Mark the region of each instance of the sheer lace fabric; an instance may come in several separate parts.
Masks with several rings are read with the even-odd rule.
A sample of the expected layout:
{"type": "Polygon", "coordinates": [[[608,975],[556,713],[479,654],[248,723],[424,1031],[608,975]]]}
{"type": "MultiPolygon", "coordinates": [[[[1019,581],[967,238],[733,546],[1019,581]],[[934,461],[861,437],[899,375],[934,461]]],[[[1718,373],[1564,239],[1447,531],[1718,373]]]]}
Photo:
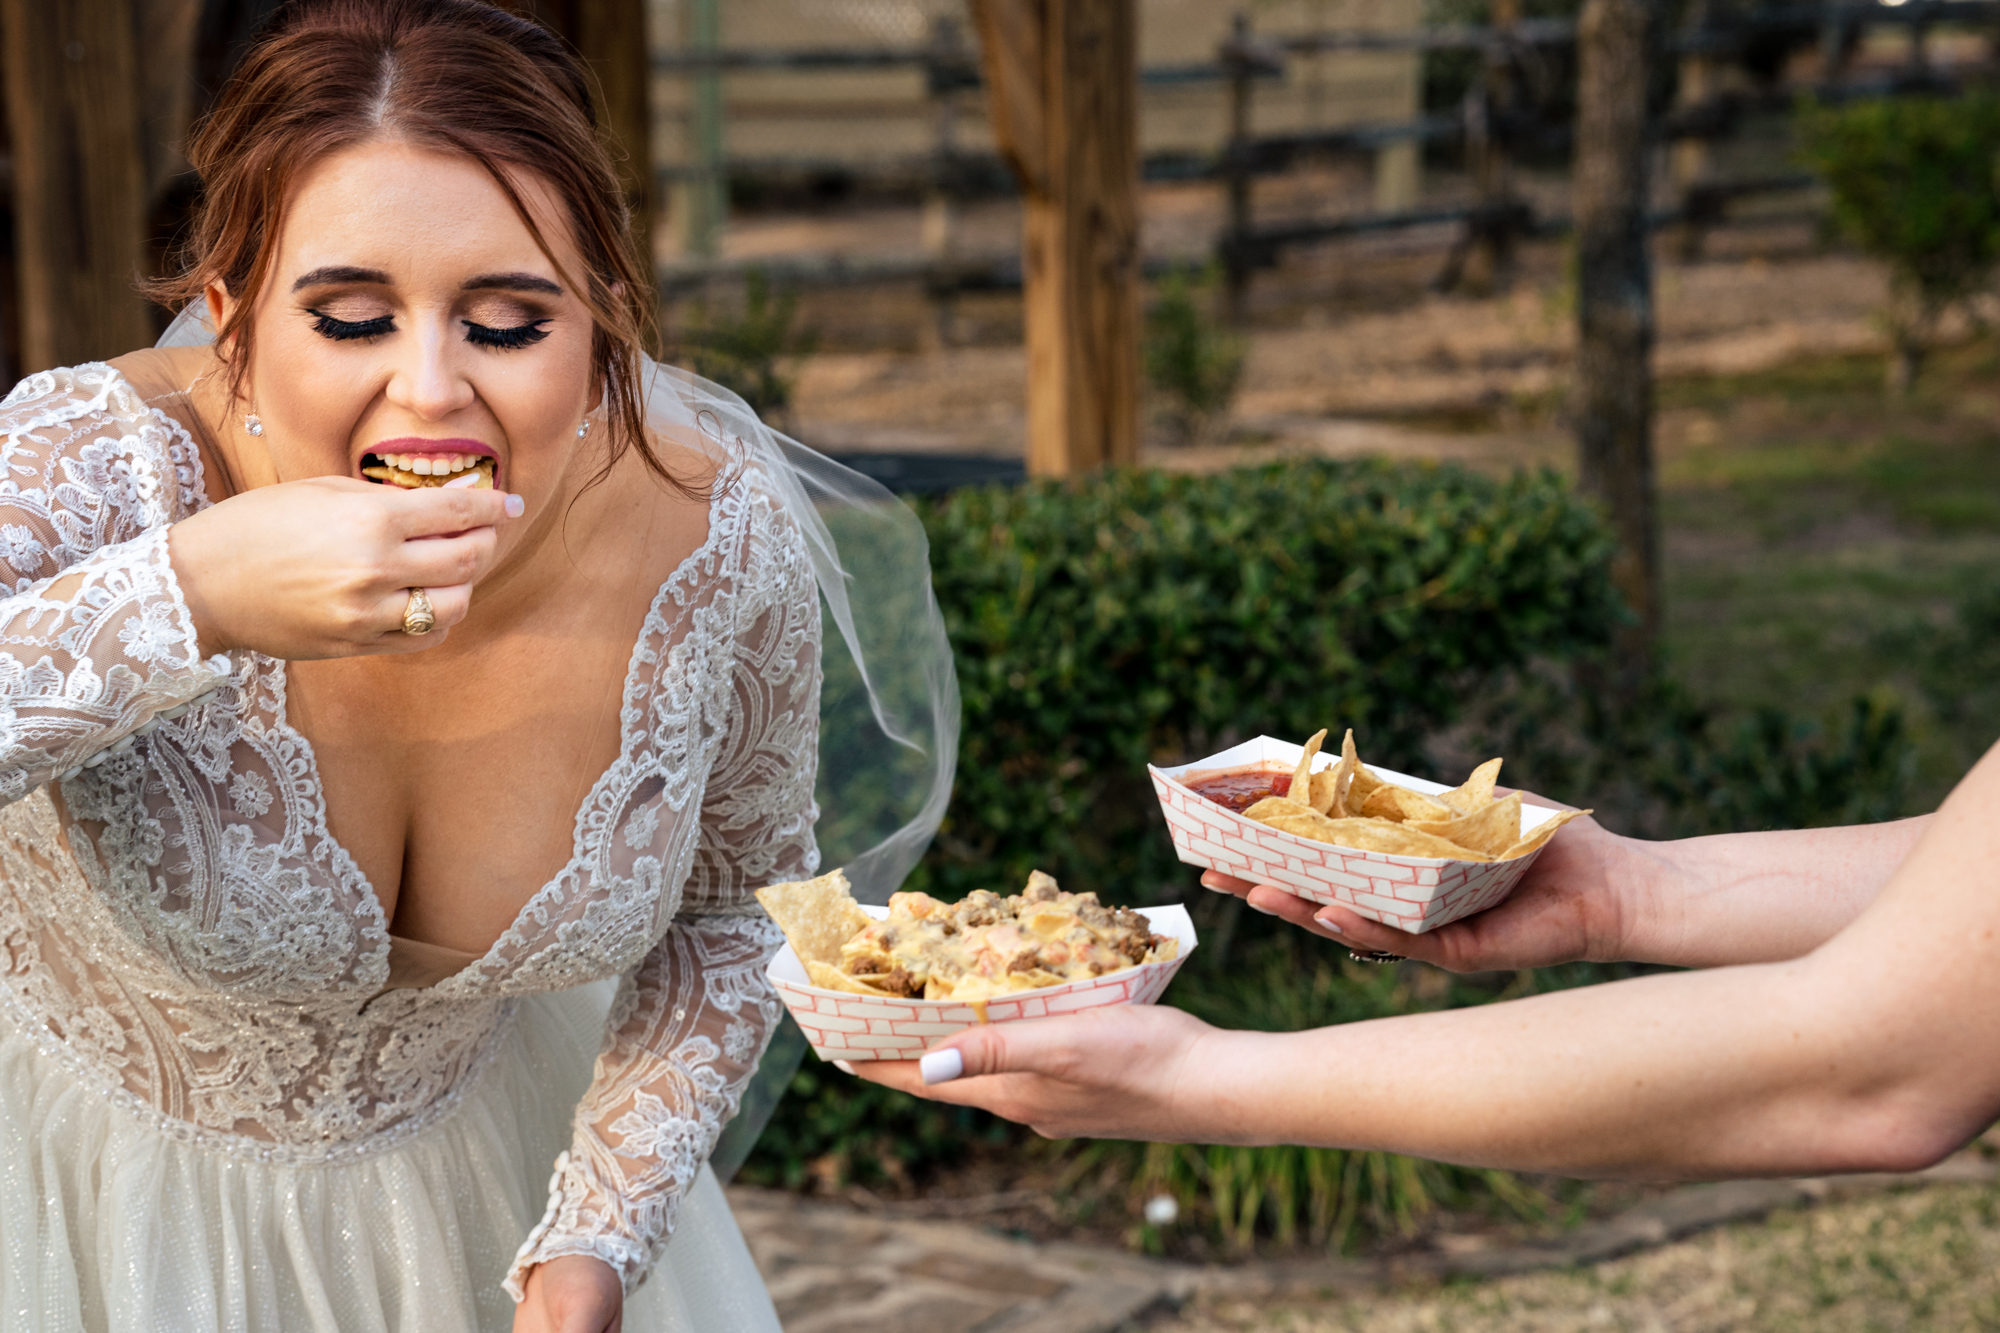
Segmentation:
{"type": "Polygon", "coordinates": [[[330,833],[311,743],[287,724],[284,663],[249,653],[203,661],[167,555],[167,526],[205,505],[198,452],[182,429],[101,364],[32,376],[0,403],[0,569],[12,588],[0,611],[0,1005],[37,1057],[156,1135],[237,1161],[287,1168],[359,1165],[403,1149],[451,1117],[518,1035],[522,1003],[601,979],[617,979],[598,1054],[542,1212],[506,1276],[512,1291],[528,1265],[562,1254],[591,1254],[615,1265],[631,1289],[647,1272],[780,1015],[762,972],[778,937],[748,895],[756,886],[815,871],[813,780],[819,684],[819,602],[803,542],[752,458],[712,504],[708,539],[658,591],[632,654],[621,703],[621,752],[577,812],[572,857],[482,958],[431,987],[387,990],[389,933],[373,889],[330,833]]]}

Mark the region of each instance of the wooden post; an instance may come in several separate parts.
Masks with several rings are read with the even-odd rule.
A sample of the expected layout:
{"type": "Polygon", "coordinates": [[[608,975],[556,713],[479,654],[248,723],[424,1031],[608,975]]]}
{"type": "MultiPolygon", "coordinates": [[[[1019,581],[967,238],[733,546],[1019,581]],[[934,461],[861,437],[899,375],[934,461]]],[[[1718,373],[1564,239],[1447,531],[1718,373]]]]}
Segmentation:
{"type": "Polygon", "coordinates": [[[1521,0],[1494,0],[1491,17],[1495,40],[1484,50],[1482,132],[1473,142],[1475,184],[1483,216],[1473,248],[1475,286],[1486,290],[1506,285],[1513,270],[1514,242],[1511,213],[1515,195],[1511,155],[1504,140],[1504,119],[1514,106],[1514,88],[1512,35],[1522,13],[1521,0]]]}
{"type": "Polygon", "coordinates": [[[23,373],[123,354],[153,341],[147,304],[134,287],[147,252],[145,173],[133,11],[129,0],[0,0],[0,30],[4,30],[6,103],[12,145],[20,320],[20,369],[23,373]]]}
{"type": "Polygon", "coordinates": [[[650,67],[646,0],[498,0],[502,7],[536,19],[569,42],[594,73],[600,97],[598,118],[613,152],[632,214],[633,233],[650,268],[653,254],[654,182],[651,150],[650,67]]]}
{"type": "Polygon", "coordinates": [[[1224,299],[1228,321],[1240,325],[1245,317],[1251,266],[1246,248],[1252,227],[1252,177],[1250,172],[1252,87],[1253,67],[1247,50],[1250,34],[1248,16],[1239,10],[1232,18],[1232,35],[1222,50],[1222,63],[1228,72],[1229,100],[1225,162],[1224,299]]]}
{"type": "Polygon", "coordinates": [[[974,0],[996,139],[1021,185],[1024,202],[1025,329],[1028,355],[1028,470],[1032,475],[1061,476],[1136,459],[1138,416],[1138,195],[1136,19],[1134,0],[974,0]]]}
{"type": "Polygon", "coordinates": [[[934,147],[920,224],[920,243],[929,266],[925,287],[933,318],[925,324],[920,341],[925,350],[938,350],[956,342],[958,279],[957,272],[956,213],[962,178],[957,130],[960,92],[977,84],[975,67],[959,17],[950,15],[935,16],[931,27],[926,70],[926,94],[932,109],[934,147]]]}
{"type": "Polygon", "coordinates": [[[1655,324],[1647,229],[1648,71],[1659,20],[1656,0],[1586,0],[1579,22],[1579,82],[1574,179],[1574,206],[1578,270],[1578,331],[1575,414],[1581,487],[1605,506],[1621,546],[1613,565],[1613,578],[1638,620],[1620,631],[1615,646],[1616,688],[1629,699],[1649,674],[1661,616],[1652,447],[1653,397],[1650,366],[1655,324]]]}
{"type": "MultiPolygon", "coordinates": [[[[1708,226],[1723,219],[1709,216],[1715,209],[1714,196],[1701,188],[1709,182],[1712,155],[1707,137],[1690,133],[1673,141],[1669,149],[1669,177],[1683,208],[1677,248],[1682,262],[1693,262],[1700,257],[1708,226]]],[[[1699,46],[1708,28],[1708,0],[1691,0],[1686,12],[1682,32],[1696,43],[1698,48],[1681,56],[1676,103],[1683,111],[1701,108],[1719,93],[1716,64],[1710,54],[1699,46]]]]}

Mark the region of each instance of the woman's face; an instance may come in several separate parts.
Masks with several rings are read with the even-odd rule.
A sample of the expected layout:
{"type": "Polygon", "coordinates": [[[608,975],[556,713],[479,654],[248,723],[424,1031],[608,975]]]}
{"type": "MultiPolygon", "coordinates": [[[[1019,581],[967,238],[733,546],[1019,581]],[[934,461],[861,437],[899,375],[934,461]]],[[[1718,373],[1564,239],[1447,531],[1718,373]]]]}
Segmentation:
{"type": "MultiPolygon", "coordinates": [[[[591,314],[540,248],[495,181],[473,160],[390,140],[361,145],[327,157],[301,179],[288,209],[269,281],[253,313],[252,359],[239,412],[256,413],[265,429],[252,440],[233,419],[230,432],[252,478],[284,481],[337,474],[389,485],[495,486],[526,496],[531,513],[562,488],[566,471],[583,451],[576,433],[593,401],[591,314]],[[261,449],[274,476],[256,465],[261,449]]],[[[564,212],[543,180],[522,174],[514,183],[568,274],[584,273],[564,212]]],[[[209,295],[212,311],[226,313],[228,299],[218,286],[209,295]]]]}

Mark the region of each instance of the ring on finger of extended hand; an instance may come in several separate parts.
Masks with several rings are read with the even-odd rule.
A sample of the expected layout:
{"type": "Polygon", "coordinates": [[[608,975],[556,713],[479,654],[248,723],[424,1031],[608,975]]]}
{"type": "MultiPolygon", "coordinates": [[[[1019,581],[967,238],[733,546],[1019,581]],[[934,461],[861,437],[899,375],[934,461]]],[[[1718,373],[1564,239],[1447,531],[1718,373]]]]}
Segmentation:
{"type": "Polygon", "coordinates": [[[412,636],[426,635],[435,627],[436,621],[434,610],[425,589],[419,586],[410,588],[406,607],[402,621],[402,632],[412,636]]]}
{"type": "Polygon", "coordinates": [[[1366,951],[1349,949],[1350,956],[1354,961],[1379,964],[1386,964],[1404,961],[1404,956],[1382,951],[1366,951]]]}

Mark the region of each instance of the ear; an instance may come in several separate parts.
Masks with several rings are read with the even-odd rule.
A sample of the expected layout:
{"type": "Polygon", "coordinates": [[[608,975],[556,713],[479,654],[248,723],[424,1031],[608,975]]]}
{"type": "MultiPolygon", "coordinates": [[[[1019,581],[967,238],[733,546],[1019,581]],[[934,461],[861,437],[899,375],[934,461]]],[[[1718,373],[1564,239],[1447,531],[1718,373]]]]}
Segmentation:
{"type": "Polygon", "coordinates": [[[234,306],[234,301],[220,282],[210,282],[203,288],[211,328],[217,330],[222,328],[234,306]]]}

